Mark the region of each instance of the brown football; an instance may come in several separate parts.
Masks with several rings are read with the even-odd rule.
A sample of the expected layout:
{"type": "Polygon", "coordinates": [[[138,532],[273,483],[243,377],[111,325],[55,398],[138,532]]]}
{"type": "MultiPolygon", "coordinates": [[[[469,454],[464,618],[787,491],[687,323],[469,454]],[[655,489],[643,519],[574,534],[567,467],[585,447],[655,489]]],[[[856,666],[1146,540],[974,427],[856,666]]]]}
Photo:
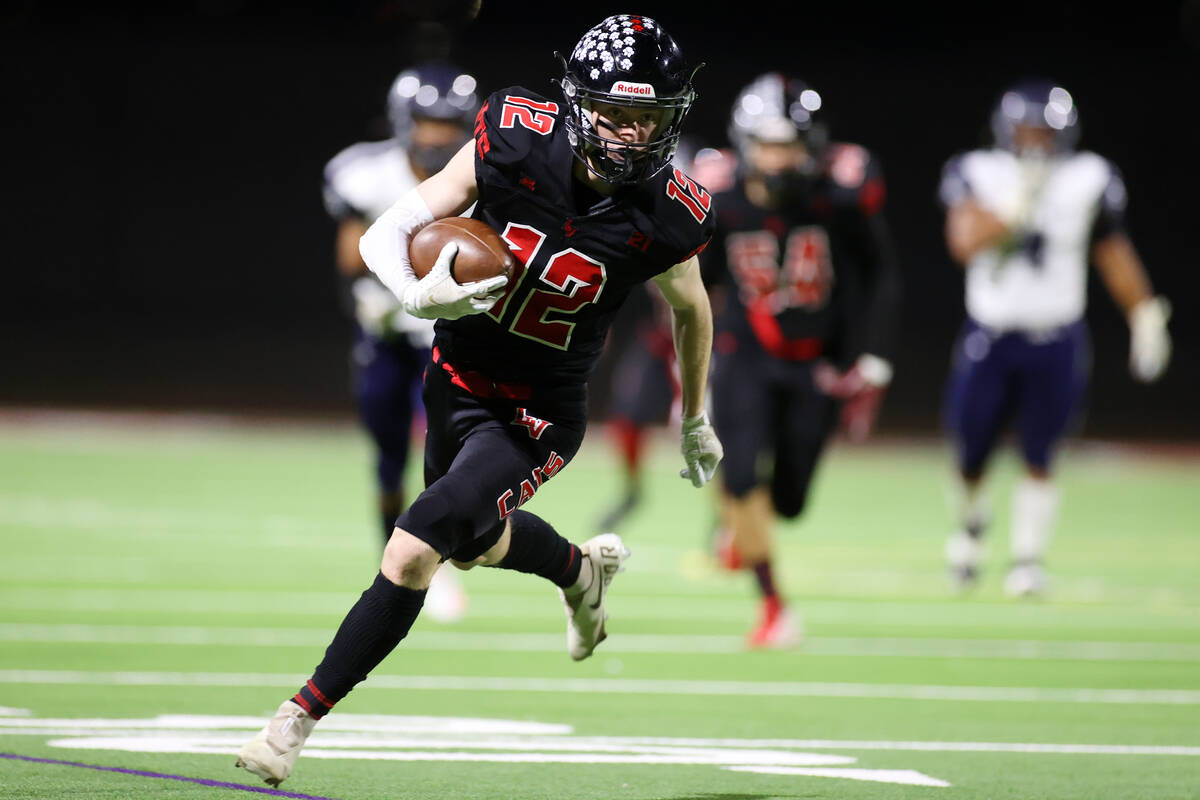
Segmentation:
{"type": "Polygon", "coordinates": [[[452,276],[458,283],[463,284],[501,275],[512,278],[514,259],[505,242],[493,228],[483,221],[467,217],[448,217],[436,220],[419,230],[410,242],[409,253],[413,269],[418,278],[424,277],[433,266],[444,245],[451,241],[458,242],[459,250],[451,269],[452,276]]]}

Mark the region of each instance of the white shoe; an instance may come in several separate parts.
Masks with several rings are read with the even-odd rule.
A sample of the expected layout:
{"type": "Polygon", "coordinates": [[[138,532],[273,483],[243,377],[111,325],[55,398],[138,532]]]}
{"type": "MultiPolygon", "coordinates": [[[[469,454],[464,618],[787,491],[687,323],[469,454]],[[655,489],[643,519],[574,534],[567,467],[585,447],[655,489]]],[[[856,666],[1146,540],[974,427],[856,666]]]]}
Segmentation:
{"type": "Polygon", "coordinates": [[[275,715],[255,737],[240,749],[236,766],[246,769],[262,778],[268,785],[277,786],[290,775],[297,760],[301,749],[318,720],[310,716],[302,707],[291,700],[286,700],[279,708],[275,715]]]}
{"type": "Polygon", "coordinates": [[[1038,563],[1018,564],[1011,568],[1005,580],[1004,589],[1007,595],[1014,598],[1025,597],[1036,597],[1045,594],[1048,581],[1045,571],[1038,563]]]}
{"type": "Polygon", "coordinates": [[[950,536],[946,543],[945,556],[951,580],[957,590],[965,590],[973,586],[978,580],[980,564],[983,558],[984,550],[981,538],[972,536],[965,530],[958,530],[950,536]]]}
{"type": "Polygon", "coordinates": [[[580,580],[577,585],[586,586],[583,590],[559,590],[566,609],[568,651],[572,659],[578,661],[589,657],[597,645],[606,638],[605,625],[606,616],[603,605],[608,588],[613,578],[622,568],[623,561],[629,557],[630,552],[616,533],[606,533],[591,538],[580,546],[582,557],[580,580]]]}
{"type": "Polygon", "coordinates": [[[434,575],[425,598],[423,609],[436,621],[446,623],[458,621],[467,613],[468,598],[455,568],[443,564],[434,575]]]}

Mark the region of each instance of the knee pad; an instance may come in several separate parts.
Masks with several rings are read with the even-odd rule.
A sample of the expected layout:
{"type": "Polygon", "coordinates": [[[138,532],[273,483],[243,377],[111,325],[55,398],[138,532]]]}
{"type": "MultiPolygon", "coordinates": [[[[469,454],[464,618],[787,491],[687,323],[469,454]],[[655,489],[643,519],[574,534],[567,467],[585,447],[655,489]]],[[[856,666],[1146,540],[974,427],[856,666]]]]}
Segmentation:
{"type": "Polygon", "coordinates": [[[458,549],[473,543],[476,523],[471,514],[470,504],[453,502],[441,492],[427,490],[415,499],[398,517],[395,525],[430,545],[445,559],[458,549]]]}

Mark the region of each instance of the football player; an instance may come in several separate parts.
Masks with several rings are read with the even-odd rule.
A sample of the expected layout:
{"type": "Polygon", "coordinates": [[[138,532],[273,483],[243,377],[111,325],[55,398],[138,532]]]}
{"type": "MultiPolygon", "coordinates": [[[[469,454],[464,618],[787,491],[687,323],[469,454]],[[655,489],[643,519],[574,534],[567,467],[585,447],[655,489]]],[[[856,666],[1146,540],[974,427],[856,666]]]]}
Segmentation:
{"type": "Polygon", "coordinates": [[[565,609],[569,657],[585,660],[605,638],[605,596],[629,552],[618,535],[606,532],[577,545],[560,535],[548,521],[521,508],[569,463],[582,442],[587,420],[587,384],[615,313],[635,285],[652,279],[673,310],[676,354],[681,376],[683,475],[699,488],[712,478],[723,452],[704,409],[712,333],[711,312],[697,257],[712,234],[712,196],[670,161],[694,95],[695,69],[657,20],[626,14],[607,17],[585,33],[562,64],[561,97],[550,98],[516,85],[489,95],[476,119],[473,137],[442,170],[406,194],[370,226],[359,242],[364,261],[414,316],[436,319],[432,362],[426,370],[423,390],[427,420],[424,491],[399,515],[376,576],[341,624],[311,677],[239,753],[238,763],[274,785],[287,778],[312,727],[405,638],[421,610],[431,577],[447,559],[464,569],[480,564],[537,575],[557,585],[565,609]],[[449,273],[458,245],[449,241],[426,275],[418,280],[408,258],[408,241],[424,224],[464,212],[474,204],[472,215],[500,231],[520,265],[515,274],[458,284],[449,273]]]}
{"type": "Polygon", "coordinates": [[[899,276],[890,231],[883,214],[885,190],[881,168],[868,150],[857,144],[829,140],[819,92],[797,77],[770,71],[743,87],[733,106],[728,131],[740,159],[739,176],[731,189],[716,196],[717,226],[713,244],[703,256],[705,278],[712,291],[716,328],[712,381],[714,425],[727,450],[722,466],[717,559],[727,568],[753,571],[762,611],[747,640],[750,648],[789,647],[801,638],[800,622],[781,597],[774,575],[772,528],[777,518],[794,519],[803,513],[817,464],[840,419],[852,440],[861,441],[870,433],[891,375],[890,348],[899,301],[899,276]]]}
{"type": "Polygon", "coordinates": [[[950,256],[965,269],[966,319],[955,344],[945,398],[945,424],[955,446],[957,477],[955,496],[956,529],[947,542],[946,556],[953,581],[962,589],[977,582],[989,512],[983,482],[985,468],[1002,432],[1015,419],[1025,471],[1013,492],[1010,537],[1012,563],[1004,587],[1013,596],[1037,595],[1047,588],[1043,560],[1052,532],[1060,496],[1053,478],[1053,459],[1059,443],[1076,422],[1090,374],[1091,352],[1085,317],[1088,265],[1093,262],[1107,289],[1128,320],[1131,336],[1128,365],[1137,381],[1154,381],[1165,371],[1170,355],[1167,300],[1156,295],[1125,227],[1126,191],[1117,167],[1096,153],[1075,149],[1080,130],[1078,110],[1069,91],[1054,82],[1041,79],[1020,82],[1002,93],[990,118],[994,146],[956,154],[943,166],[939,197],[946,211],[944,234],[950,256]]]}
{"type": "MultiPolygon", "coordinates": [[[[469,137],[479,104],[475,77],[453,64],[433,60],[402,70],[393,81],[387,97],[387,114],[393,136],[387,140],[356,143],[338,153],[325,167],[323,190],[326,209],[337,223],[335,260],[355,322],[351,361],[357,412],[374,445],[378,507],[385,546],[404,504],[403,477],[419,402],[420,377],[429,358],[434,322],[406,313],[392,293],[367,269],[357,245],[369,224],[412,188],[441,169],[469,137]]],[[[425,603],[433,619],[455,621],[465,613],[467,598],[458,578],[450,570],[437,572],[425,603]]]]}

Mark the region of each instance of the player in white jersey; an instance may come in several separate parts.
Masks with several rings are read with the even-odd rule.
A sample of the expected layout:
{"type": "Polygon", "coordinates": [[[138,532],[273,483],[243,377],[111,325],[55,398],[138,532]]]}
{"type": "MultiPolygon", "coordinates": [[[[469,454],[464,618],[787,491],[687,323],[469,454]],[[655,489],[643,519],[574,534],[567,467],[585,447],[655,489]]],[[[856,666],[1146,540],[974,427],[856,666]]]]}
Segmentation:
{"type": "Polygon", "coordinates": [[[965,268],[966,321],[954,348],[952,370],[946,389],[945,422],[956,448],[957,481],[955,503],[957,529],[947,542],[946,555],[953,580],[964,589],[978,577],[989,510],[982,482],[987,462],[1007,424],[1016,419],[1025,471],[1013,493],[1010,540],[1012,562],[1004,587],[1014,597],[1044,592],[1046,579],[1042,563],[1053,528],[1059,499],[1051,468],[1055,449],[1075,421],[1090,378],[1090,345],[1085,317],[1089,263],[1094,265],[1113,300],[1125,314],[1132,334],[1128,361],[1134,378],[1145,383],[1158,379],[1170,359],[1169,304],[1154,293],[1141,260],[1125,230],[1126,191],[1117,167],[1097,153],[1074,149],[1079,133],[1078,113],[1071,94],[1052,82],[1034,79],[1004,91],[990,120],[996,146],[955,155],[943,168],[939,197],[946,210],[945,237],[950,256],[965,268]]]}
{"type": "MultiPolygon", "coordinates": [[[[358,242],[371,223],[407,192],[440,169],[469,138],[479,105],[475,78],[453,64],[426,61],[401,72],[392,83],[386,105],[393,136],[386,140],[355,143],[338,153],[325,167],[323,191],[326,209],[338,224],[334,259],[356,324],[352,360],[354,391],[359,416],[374,444],[379,516],[385,545],[404,506],[403,475],[410,448],[414,417],[419,413],[421,377],[430,356],[434,321],[416,318],[403,311],[394,295],[368,270],[359,252],[358,242]]],[[[466,609],[466,595],[453,571],[437,572],[425,605],[433,618],[448,622],[460,618],[466,609]]]]}

